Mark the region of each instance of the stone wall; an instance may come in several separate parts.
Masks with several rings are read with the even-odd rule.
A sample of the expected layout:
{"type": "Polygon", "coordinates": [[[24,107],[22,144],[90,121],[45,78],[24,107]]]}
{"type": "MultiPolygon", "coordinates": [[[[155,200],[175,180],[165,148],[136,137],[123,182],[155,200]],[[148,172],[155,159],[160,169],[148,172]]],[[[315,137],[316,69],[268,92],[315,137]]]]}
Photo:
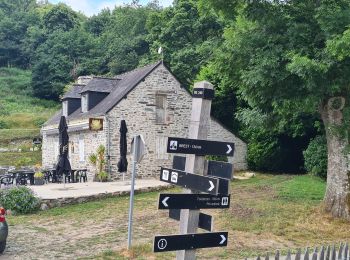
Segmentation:
{"type": "MultiPolygon", "coordinates": [[[[88,179],[92,180],[95,173],[95,167],[88,162],[88,156],[91,154],[96,152],[97,148],[100,144],[106,145],[106,130],[93,132],[86,130],[85,131],[69,132],[69,158],[71,165],[72,169],[88,169],[88,179]],[[79,138],[84,138],[84,147],[85,155],[83,160],[80,160],[79,151],[79,138]]],[[[42,156],[43,168],[51,168],[55,166],[57,162],[58,149],[58,135],[56,134],[54,135],[43,135],[42,156]]]]}

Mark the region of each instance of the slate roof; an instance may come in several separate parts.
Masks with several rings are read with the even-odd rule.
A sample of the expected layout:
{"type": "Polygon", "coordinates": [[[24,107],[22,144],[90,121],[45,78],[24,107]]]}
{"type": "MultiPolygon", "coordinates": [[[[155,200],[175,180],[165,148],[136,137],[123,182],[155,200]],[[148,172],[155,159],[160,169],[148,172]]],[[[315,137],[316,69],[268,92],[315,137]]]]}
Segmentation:
{"type": "Polygon", "coordinates": [[[118,82],[122,79],[120,78],[113,78],[97,77],[93,77],[88,83],[80,92],[81,93],[87,92],[89,91],[94,92],[98,92],[109,93],[113,91],[118,85],[118,82]]]}
{"type": "Polygon", "coordinates": [[[73,84],[72,88],[62,97],[62,101],[63,100],[70,98],[80,98],[80,94],[81,90],[86,86],[82,84],[73,84]]]}
{"type": "MultiPolygon", "coordinates": [[[[116,105],[131,91],[147,76],[156,68],[162,63],[160,60],[159,62],[145,66],[117,76],[113,78],[94,77],[93,79],[89,81],[87,85],[79,90],[80,84],[74,84],[78,86],[73,87],[71,91],[64,95],[63,99],[70,97],[75,97],[81,93],[88,91],[106,92],[110,93],[106,98],[90,110],[88,112],[82,113],[80,108],[75,111],[66,118],[69,120],[88,118],[92,116],[102,116],[109,112],[112,108],[116,105]]],[[[62,109],[51,118],[43,125],[45,126],[53,124],[58,124],[62,113],[62,109]]]]}

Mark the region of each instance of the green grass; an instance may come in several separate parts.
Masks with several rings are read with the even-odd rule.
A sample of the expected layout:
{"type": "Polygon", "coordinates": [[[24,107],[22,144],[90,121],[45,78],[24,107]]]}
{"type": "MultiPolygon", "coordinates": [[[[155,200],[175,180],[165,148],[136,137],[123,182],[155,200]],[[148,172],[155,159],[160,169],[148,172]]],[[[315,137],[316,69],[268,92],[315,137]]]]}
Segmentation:
{"type": "Polygon", "coordinates": [[[41,151],[34,151],[32,152],[10,152],[0,153],[0,165],[5,166],[17,166],[15,167],[33,165],[41,164],[42,158],[42,156],[41,151]]]}
{"type": "Polygon", "coordinates": [[[0,143],[2,146],[3,147],[7,147],[11,141],[12,142],[18,140],[30,140],[30,143],[34,137],[36,137],[40,136],[40,130],[38,129],[0,129],[0,143]]]}
{"type": "MultiPolygon", "coordinates": [[[[323,180],[309,175],[279,175],[257,174],[257,176],[248,180],[237,181],[231,182],[231,207],[226,210],[204,210],[202,211],[213,216],[215,231],[229,231],[229,243],[227,248],[218,248],[198,250],[198,259],[241,259],[245,257],[251,257],[268,251],[273,253],[277,248],[284,252],[287,248],[294,249],[302,247],[319,245],[332,242],[349,241],[350,226],[347,222],[331,218],[328,214],[323,212],[322,201],[326,185],[323,180]]],[[[35,214],[22,216],[9,216],[8,220],[13,236],[16,242],[16,233],[15,228],[19,226],[18,239],[23,239],[26,229],[35,231],[35,238],[45,237],[45,240],[54,240],[59,236],[65,235],[66,239],[74,239],[74,234],[86,233],[79,241],[79,246],[72,241],[70,247],[60,247],[60,252],[73,255],[77,258],[88,259],[174,259],[175,252],[156,254],[152,252],[153,236],[163,234],[178,234],[178,222],[169,219],[166,211],[157,210],[158,192],[136,194],[134,213],[134,231],[133,248],[129,251],[125,249],[127,233],[127,215],[129,203],[129,196],[114,197],[86,203],[56,208],[35,214]],[[84,244],[84,250],[77,250],[84,244]],[[69,233],[64,232],[69,229],[69,233]]],[[[178,188],[165,191],[177,193],[182,191],[178,188]]]]}
{"type": "Polygon", "coordinates": [[[277,187],[279,197],[283,199],[292,201],[295,200],[304,200],[312,202],[313,201],[321,201],[324,195],[326,186],[325,181],[317,177],[309,175],[300,175],[302,176],[297,176],[290,180],[277,187]]]}
{"type": "MultiPolygon", "coordinates": [[[[59,106],[57,102],[39,99],[34,97],[31,87],[31,72],[27,70],[23,70],[15,68],[0,68],[0,129],[39,129],[42,124],[56,111],[59,106]]],[[[13,138],[22,138],[22,134],[16,135],[19,131],[12,133],[13,138]]],[[[3,138],[0,134],[0,145],[2,144],[3,138]]]]}
{"type": "MultiPolygon", "coordinates": [[[[23,150],[28,151],[33,138],[40,136],[40,126],[51,117],[58,108],[59,104],[56,102],[39,99],[34,97],[30,84],[31,82],[31,72],[28,70],[23,70],[15,68],[0,68],[0,148],[19,148],[23,150]]],[[[13,165],[18,166],[31,165],[41,163],[41,157],[40,152],[31,153],[27,152],[23,153],[9,153],[0,153],[0,165],[13,165]]]]}

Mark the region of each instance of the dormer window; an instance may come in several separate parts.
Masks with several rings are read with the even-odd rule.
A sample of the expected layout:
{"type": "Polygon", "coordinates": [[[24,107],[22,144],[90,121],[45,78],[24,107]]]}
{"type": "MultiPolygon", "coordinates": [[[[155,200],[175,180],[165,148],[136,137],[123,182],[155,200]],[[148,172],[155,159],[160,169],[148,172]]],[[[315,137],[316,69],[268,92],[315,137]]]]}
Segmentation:
{"type": "Polygon", "coordinates": [[[86,93],[82,94],[81,99],[82,114],[83,113],[84,113],[88,111],[88,95],[89,94],[86,93]]]}
{"type": "Polygon", "coordinates": [[[63,116],[67,117],[68,115],[68,101],[66,100],[62,102],[62,104],[63,116]]]}

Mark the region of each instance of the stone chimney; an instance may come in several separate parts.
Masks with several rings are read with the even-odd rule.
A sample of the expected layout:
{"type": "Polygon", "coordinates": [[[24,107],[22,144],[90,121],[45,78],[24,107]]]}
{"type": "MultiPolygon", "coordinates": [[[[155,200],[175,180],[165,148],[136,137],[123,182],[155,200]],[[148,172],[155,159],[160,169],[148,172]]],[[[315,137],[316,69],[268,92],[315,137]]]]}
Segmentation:
{"type": "Polygon", "coordinates": [[[81,84],[84,85],[88,84],[88,82],[94,77],[90,76],[79,76],[77,80],[77,84],[81,84]]]}

